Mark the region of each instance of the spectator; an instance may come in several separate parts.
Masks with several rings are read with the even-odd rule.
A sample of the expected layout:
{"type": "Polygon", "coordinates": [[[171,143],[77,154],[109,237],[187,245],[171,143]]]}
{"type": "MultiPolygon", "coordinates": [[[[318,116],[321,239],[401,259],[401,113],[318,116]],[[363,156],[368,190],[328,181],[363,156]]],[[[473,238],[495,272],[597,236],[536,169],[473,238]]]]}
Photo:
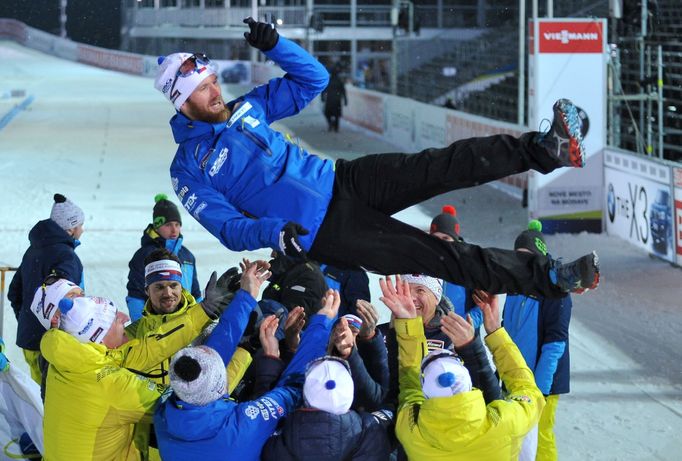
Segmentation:
{"type": "Polygon", "coordinates": [[[49,219],[39,221],[29,232],[30,246],[24,254],[22,261],[8,288],[8,297],[17,319],[17,334],[16,345],[23,349],[24,356],[29,366],[32,378],[40,385],[41,375],[39,361],[41,339],[46,330],[35,315],[31,313],[30,307],[37,290],[49,275],[56,275],[83,287],[83,265],[74,251],[80,243],[85,215],[80,208],[61,194],[55,194],[49,219]]]}
{"type": "Polygon", "coordinates": [[[301,47],[280,36],[271,24],[247,18],[246,40],[283,67],[287,73],[225,104],[214,69],[204,54],[175,53],[161,59],[154,85],[178,110],[171,121],[174,137],[180,145],[170,168],[173,184],[186,209],[227,248],[236,251],[271,248],[298,259],[307,258],[341,268],[364,268],[388,275],[416,270],[471,287],[483,286],[495,292],[513,291],[559,298],[568,291],[596,287],[598,270],[596,254],[589,254],[569,265],[501,249],[485,249],[463,243],[438,241],[390,216],[435,195],[533,169],[546,173],[563,166],[583,167],[584,150],[578,108],[565,98],[554,103],[554,121],[547,133],[529,132],[518,138],[502,135],[461,140],[441,149],[427,149],[417,154],[365,155],[351,161],[322,159],[289,142],[269,124],[299,112],[328,85],[328,74],[324,67],[301,47]],[[381,232],[382,239],[372,238],[381,232]]]}
{"type": "Polygon", "coordinates": [[[182,460],[203,458],[216,459],[229,453],[230,457],[244,461],[258,460],[263,446],[268,438],[272,435],[281,419],[290,414],[298,404],[301,396],[302,374],[308,362],[323,355],[328,338],[332,320],[337,314],[339,303],[338,292],[328,291],[323,308],[312,319],[302,339],[296,354],[285,370],[276,388],[256,400],[239,403],[229,400],[224,396],[227,385],[224,369],[246,327],[250,313],[256,305],[255,297],[261,284],[255,265],[248,265],[243,272],[248,273],[247,283],[243,283],[235,298],[204,346],[185,349],[174,358],[171,364],[171,382],[174,392],[159,408],[155,416],[155,426],[162,457],[166,461],[182,460]]]}
{"type": "Polygon", "coordinates": [[[141,240],[141,246],[133,256],[129,263],[129,270],[127,287],[128,293],[126,300],[130,316],[133,322],[137,320],[142,316],[147,294],[144,279],[145,258],[155,249],[164,248],[178,257],[181,262],[183,277],[181,283],[183,288],[189,292],[196,299],[200,301],[201,293],[196,271],[195,257],[189,249],[183,245],[182,222],[178,208],[174,203],[168,200],[166,194],[156,194],[155,199],[155,205],[153,209],[153,220],[144,231],[141,240]]]}
{"type": "Polygon", "coordinates": [[[386,430],[392,419],[392,413],[383,411],[373,414],[352,410],[351,405],[354,400],[354,381],[350,367],[347,362],[336,357],[326,356],[311,362],[307,368],[303,390],[303,406],[285,419],[281,432],[270,438],[263,449],[261,459],[265,461],[275,460],[343,461],[349,460],[368,461],[383,461],[388,459],[390,446],[386,430]]]}
{"type": "MultiPolygon", "coordinates": [[[[484,313],[484,325],[488,334],[486,341],[491,349],[498,370],[509,391],[508,400],[496,400],[486,405],[481,392],[472,388],[470,375],[455,354],[444,350],[427,352],[422,320],[418,318],[419,312],[412,299],[408,282],[396,276],[395,286],[390,278],[380,280],[384,302],[394,315],[399,346],[400,374],[400,393],[396,432],[409,458],[414,460],[463,459],[510,460],[518,457],[522,439],[539,418],[544,404],[540,391],[535,385],[532,373],[526,365],[519,351],[500,324],[497,297],[478,291],[475,299],[484,313]]],[[[456,325],[465,326],[467,322],[460,318],[456,325]]]]}
{"type": "Polygon", "coordinates": [[[342,115],[342,102],[345,107],[348,102],[344,83],[336,72],[332,72],[326,89],[321,93],[321,100],[325,103],[324,112],[328,125],[328,131],[339,132],[339,122],[342,115]]]}
{"type": "MultiPolygon", "coordinates": [[[[544,396],[546,403],[537,427],[537,456],[532,436],[524,446],[529,452],[529,458],[541,461],[558,459],[555,436],[553,431],[559,395],[568,393],[570,389],[569,328],[572,305],[570,295],[559,299],[532,298],[521,295],[507,295],[503,313],[503,325],[519,349],[527,364],[534,374],[536,384],[544,396]]],[[[514,244],[514,250],[547,255],[547,244],[541,232],[542,226],[539,221],[534,220],[529,223],[529,228],[519,235],[514,244]]]]}
{"type": "Polygon", "coordinates": [[[378,315],[371,304],[362,302],[360,310],[365,318],[369,317],[365,328],[365,321],[360,317],[350,314],[340,317],[333,328],[327,354],[344,359],[349,367],[354,384],[354,390],[353,409],[358,410],[372,411],[380,409],[388,389],[389,376],[387,350],[381,333],[376,333],[375,328],[378,315]]]}
{"type": "Polygon", "coordinates": [[[452,98],[448,97],[443,105],[444,108],[455,110],[457,109],[456,105],[452,98]]]}
{"type": "MultiPolygon", "coordinates": [[[[165,248],[160,248],[152,251],[145,259],[145,292],[148,296],[141,318],[125,328],[128,338],[143,338],[169,322],[179,320],[187,324],[193,331],[181,346],[185,346],[191,340],[199,335],[210,319],[192,295],[181,286],[183,268],[178,257],[165,248]]],[[[135,442],[143,460],[160,460],[152,425],[144,422],[137,425],[135,429],[135,442]]],[[[228,365],[227,370],[231,384],[237,385],[251,362],[251,356],[245,349],[238,348],[228,365]]],[[[166,386],[170,384],[168,375],[170,356],[138,373],[151,379],[158,384],[166,386]]],[[[227,286],[221,285],[235,272],[229,269],[214,285],[207,286],[206,290],[221,290],[220,310],[229,303],[234,295],[227,286]]]]}
{"type": "Polygon", "coordinates": [[[45,439],[45,458],[57,460],[102,459],[120,460],[137,459],[137,451],[132,443],[133,424],[150,417],[157,400],[163,391],[162,387],[123,368],[117,360],[117,356],[123,354],[128,341],[123,326],[130,319],[105,298],[79,297],[72,300],[63,298],[58,306],[61,312],[59,329],[52,329],[45,333],[41,342],[41,352],[49,364],[46,390],[44,427],[45,439]]]}
{"type": "MultiPolygon", "coordinates": [[[[481,364],[478,368],[478,373],[471,373],[472,380],[474,387],[482,390],[487,404],[494,400],[500,398],[500,389],[498,380],[489,361],[488,356],[480,336],[480,329],[483,319],[481,310],[474,302],[472,296],[474,290],[448,282],[444,282],[443,296],[439,310],[447,312],[449,309],[448,300],[451,304],[454,312],[459,316],[466,319],[470,319],[475,331],[475,336],[467,348],[467,352],[471,352],[481,364]]],[[[448,242],[464,241],[460,233],[460,227],[455,206],[447,205],[442,208],[442,213],[433,218],[429,231],[431,235],[448,242]]]]}

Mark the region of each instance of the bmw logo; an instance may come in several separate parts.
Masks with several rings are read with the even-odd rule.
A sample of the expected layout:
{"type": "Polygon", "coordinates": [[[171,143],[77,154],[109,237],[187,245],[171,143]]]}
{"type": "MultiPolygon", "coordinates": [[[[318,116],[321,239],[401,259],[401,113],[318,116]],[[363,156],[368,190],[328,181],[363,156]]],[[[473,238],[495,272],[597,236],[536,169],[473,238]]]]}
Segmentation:
{"type": "Polygon", "coordinates": [[[613,223],[615,218],[616,206],[616,200],[613,185],[609,182],[607,197],[607,210],[610,222],[613,223]]]}

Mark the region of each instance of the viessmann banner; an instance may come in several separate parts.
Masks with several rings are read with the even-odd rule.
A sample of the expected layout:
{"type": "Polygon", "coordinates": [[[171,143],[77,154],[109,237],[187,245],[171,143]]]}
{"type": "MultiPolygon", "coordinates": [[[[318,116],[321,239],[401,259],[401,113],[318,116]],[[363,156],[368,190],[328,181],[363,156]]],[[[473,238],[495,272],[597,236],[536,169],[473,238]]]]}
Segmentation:
{"type": "Polygon", "coordinates": [[[674,237],[673,204],[671,190],[671,168],[667,165],[638,156],[607,149],[604,156],[604,166],[606,194],[606,227],[608,234],[618,236],[647,251],[669,261],[674,262],[676,244],[674,237]]]}
{"type": "Polygon", "coordinates": [[[601,158],[606,136],[606,19],[540,19],[536,23],[530,22],[529,67],[529,128],[535,130],[547,130],[553,117],[552,106],[557,99],[568,98],[585,111],[589,117],[589,130],[584,142],[587,156],[586,166],[582,169],[562,168],[546,175],[533,172],[529,176],[529,217],[542,220],[544,232],[578,232],[583,231],[602,232],[603,167],[601,158]]]}

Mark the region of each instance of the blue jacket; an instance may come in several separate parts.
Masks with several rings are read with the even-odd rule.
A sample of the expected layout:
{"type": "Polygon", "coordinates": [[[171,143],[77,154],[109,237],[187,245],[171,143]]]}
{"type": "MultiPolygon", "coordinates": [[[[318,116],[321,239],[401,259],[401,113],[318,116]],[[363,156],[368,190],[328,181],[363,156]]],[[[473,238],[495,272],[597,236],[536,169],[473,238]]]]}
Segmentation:
{"type": "MultiPolygon", "coordinates": [[[[158,407],[154,419],[154,423],[158,445],[162,459],[169,461],[207,460],[231,458],[241,461],[259,460],[262,447],[275,430],[281,419],[292,413],[300,401],[305,368],[308,362],[325,354],[332,323],[325,315],[315,315],[304,333],[298,351],[284,372],[276,388],[257,399],[241,403],[231,400],[226,396],[205,406],[190,405],[178,399],[174,394],[158,407]]],[[[226,364],[236,348],[256,302],[248,293],[240,289],[205,344],[218,351],[226,364]]]]}
{"type": "Polygon", "coordinates": [[[199,302],[201,298],[201,289],[197,278],[195,257],[188,248],[184,247],[182,235],[177,239],[165,239],[158,234],[150,223],[145,230],[141,239],[141,246],[135,253],[129,263],[129,270],[127,287],[128,293],[126,300],[130,316],[133,322],[140,318],[144,309],[144,304],[147,298],[145,291],[144,272],[144,259],[156,249],[165,248],[180,258],[183,276],[182,287],[189,292],[199,302]]]}
{"type": "Polygon", "coordinates": [[[170,169],[174,189],[181,203],[207,230],[233,251],[253,250],[266,247],[279,249],[279,233],[288,220],[299,223],[311,232],[299,240],[306,249],[310,248],[325,215],[331,198],[334,181],[334,163],[309,154],[300,146],[287,141],[283,135],[269,127],[272,122],[298,113],[327,86],[329,76],[324,67],[297,44],[281,37],[276,46],[265,54],[288,73],[282,78],[277,78],[226,104],[235,111],[227,122],[213,124],[189,119],[179,111],[171,120],[173,135],[179,147],[170,169]]]}
{"type": "Polygon", "coordinates": [[[341,304],[339,310],[339,316],[350,314],[357,315],[356,303],[359,298],[371,303],[371,296],[369,286],[369,279],[365,271],[360,270],[340,269],[321,263],[320,268],[325,277],[328,287],[339,291],[341,296],[341,304]]]}
{"type": "Polygon", "coordinates": [[[386,430],[371,414],[352,411],[339,415],[308,409],[303,409],[297,411],[285,420],[281,433],[269,439],[263,450],[261,460],[266,461],[384,461],[389,459],[390,445],[386,430]]]}
{"type": "Polygon", "coordinates": [[[444,281],[444,288],[443,293],[445,298],[449,299],[453,306],[454,312],[462,317],[466,318],[467,314],[471,316],[478,335],[478,330],[483,322],[482,310],[474,302],[472,296],[473,290],[450,282],[444,281]]]}
{"type": "Polygon", "coordinates": [[[30,310],[30,306],[37,288],[41,286],[48,275],[54,272],[61,277],[79,285],[83,286],[83,266],[74,249],[81,243],[74,239],[54,221],[50,219],[46,219],[37,223],[29,233],[30,246],[25,253],[21,263],[8,288],[8,297],[18,321],[16,345],[22,348],[35,351],[40,350],[40,342],[45,330],[30,310]]]}
{"type": "Polygon", "coordinates": [[[503,325],[521,352],[529,368],[533,371],[537,385],[544,395],[552,395],[568,393],[570,389],[569,328],[571,315],[572,303],[570,296],[557,299],[537,299],[519,295],[507,295],[503,315],[503,325]]]}

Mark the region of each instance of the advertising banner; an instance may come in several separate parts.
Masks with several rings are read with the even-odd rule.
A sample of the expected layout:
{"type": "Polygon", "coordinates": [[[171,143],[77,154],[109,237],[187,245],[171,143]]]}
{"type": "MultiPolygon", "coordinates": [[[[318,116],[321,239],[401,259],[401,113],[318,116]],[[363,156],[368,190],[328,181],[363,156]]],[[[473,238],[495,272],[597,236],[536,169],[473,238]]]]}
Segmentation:
{"type": "Polygon", "coordinates": [[[569,98],[589,116],[589,129],[584,140],[586,152],[586,166],[581,170],[561,168],[547,175],[533,174],[529,176],[529,217],[542,220],[544,232],[602,232],[602,216],[601,199],[603,187],[603,169],[600,154],[605,145],[606,135],[606,19],[540,19],[535,23],[530,24],[531,37],[529,51],[529,96],[528,120],[531,129],[548,130],[553,116],[552,106],[557,99],[569,98]]]}
{"type": "Polygon", "coordinates": [[[674,208],[675,234],[675,242],[676,264],[682,266],[682,168],[677,167],[672,169],[673,173],[674,208]]]}
{"type": "Polygon", "coordinates": [[[671,190],[671,168],[667,165],[630,154],[607,150],[604,155],[606,227],[608,234],[618,236],[639,247],[663,259],[673,262],[679,243],[673,240],[673,204],[671,190]]]}

